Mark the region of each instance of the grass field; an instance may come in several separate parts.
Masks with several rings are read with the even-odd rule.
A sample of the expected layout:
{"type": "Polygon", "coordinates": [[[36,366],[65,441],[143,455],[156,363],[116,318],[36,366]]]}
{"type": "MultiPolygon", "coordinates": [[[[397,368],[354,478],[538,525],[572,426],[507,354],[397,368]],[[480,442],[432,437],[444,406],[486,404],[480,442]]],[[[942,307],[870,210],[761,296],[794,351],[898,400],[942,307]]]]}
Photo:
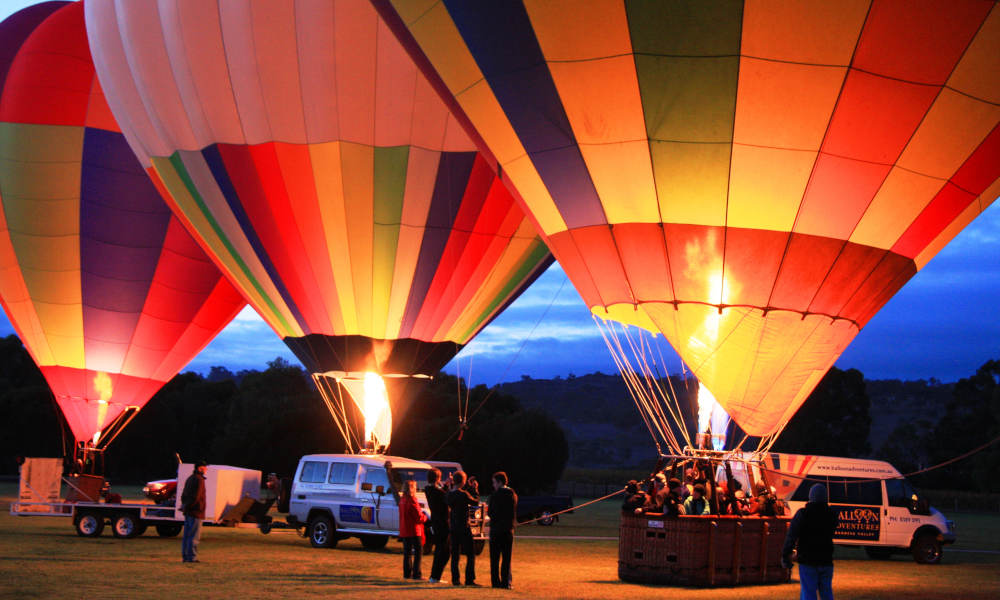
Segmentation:
{"type": "MultiPolygon", "coordinates": [[[[401,578],[401,545],[394,541],[383,551],[365,551],[355,539],[344,541],[334,550],[312,550],[307,541],[288,530],[277,530],[266,536],[249,529],[204,528],[198,565],[180,563],[180,538],[158,538],[151,532],[132,540],[113,539],[108,528],[100,539],[84,539],[75,535],[69,519],[49,517],[18,518],[10,515],[8,502],[17,493],[14,485],[0,483],[0,596],[7,598],[289,598],[331,596],[342,598],[629,598],[725,598],[729,599],[798,598],[798,582],[783,585],[712,589],[669,588],[622,583],[617,579],[617,540],[582,540],[578,537],[614,537],[617,533],[618,502],[613,500],[582,509],[553,527],[526,526],[519,529],[514,551],[514,591],[459,588],[444,584],[411,583],[401,578]]],[[[834,590],[838,599],[911,598],[997,598],[1000,594],[1000,515],[960,513],[949,516],[957,522],[959,542],[946,550],[943,565],[922,567],[903,555],[889,561],[870,561],[857,549],[837,549],[834,590]]],[[[488,560],[484,552],[477,564],[479,582],[489,584],[488,560]]],[[[429,561],[425,561],[424,576],[429,573],[429,561]]]]}

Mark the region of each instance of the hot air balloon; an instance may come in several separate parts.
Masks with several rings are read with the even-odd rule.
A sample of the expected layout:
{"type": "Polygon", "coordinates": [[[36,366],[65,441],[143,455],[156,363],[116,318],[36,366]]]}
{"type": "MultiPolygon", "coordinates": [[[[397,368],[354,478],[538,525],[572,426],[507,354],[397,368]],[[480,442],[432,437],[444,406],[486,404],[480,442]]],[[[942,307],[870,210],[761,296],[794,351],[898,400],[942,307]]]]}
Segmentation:
{"type": "Polygon", "coordinates": [[[223,277],[167,207],[128,146],[104,100],[90,59],[81,3],[53,2],[28,8],[0,23],[0,199],[0,301],[15,329],[47,381],[75,439],[84,453],[102,449],[165,382],[196,355],[246,305],[241,296],[223,277]]]}
{"type": "Polygon", "coordinates": [[[773,434],[787,421],[858,332],[897,291],[1000,193],[1000,10],[993,1],[855,1],[831,3],[758,0],[720,2],[564,1],[532,0],[493,2],[375,0],[375,5],[445,99],[506,173],[556,258],[595,315],[662,333],[692,370],[748,434],[773,434]]]}
{"type": "MultiPolygon", "coordinates": [[[[380,447],[388,444],[391,414],[385,410],[385,379],[405,381],[434,374],[551,263],[551,255],[492,168],[367,2],[301,0],[294,2],[160,2],[156,12],[138,4],[99,2],[86,4],[87,25],[97,69],[111,105],[152,178],[171,195],[173,209],[314,377],[350,448],[366,446],[374,432],[380,447]],[[366,432],[354,436],[335,380],[345,385],[366,419],[366,432]]],[[[406,405],[404,394],[390,392],[396,414],[406,405]]]]}

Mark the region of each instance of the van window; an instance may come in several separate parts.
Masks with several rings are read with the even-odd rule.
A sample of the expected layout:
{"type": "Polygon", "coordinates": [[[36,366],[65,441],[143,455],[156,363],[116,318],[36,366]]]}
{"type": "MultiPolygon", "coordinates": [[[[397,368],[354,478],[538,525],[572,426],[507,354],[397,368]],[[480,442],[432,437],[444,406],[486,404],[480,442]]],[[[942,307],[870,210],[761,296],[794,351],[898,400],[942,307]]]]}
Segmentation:
{"type": "Polygon", "coordinates": [[[327,472],[328,463],[316,461],[306,461],[303,465],[300,477],[300,482],[313,483],[321,483],[325,481],[327,472]]]}
{"type": "Polygon", "coordinates": [[[808,478],[802,480],[790,499],[791,501],[808,502],[808,497],[810,488],[817,483],[827,484],[827,478],[822,476],[809,476],[808,478]]]}
{"type": "Polygon", "coordinates": [[[913,493],[912,489],[904,479],[887,479],[885,481],[887,500],[889,506],[902,507],[910,507],[910,498],[913,493]]]}
{"type": "Polygon", "coordinates": [[[371,484],[373,492],[380,484],[386,492],[390,490],[390,486],[387,474],[385,469],[380,467],[366,467],[363,482],[371,484]]]}
{"type": "Polygon", "coordinates": [[[354,485],[357,473],[357,463],[333,463],[331,466],[328,482],[334,484],[341,484],[354,485]]]}
{"type": "Polygon", "coordinates": [[[416,481],[418,490],[422,489],[427,483],[427,479],[428,469],[420,468],[406,468],[408,469],[392,468],[393,477],[393,481],[398,489],[403,489],[403,482],[411,480],[416,481]]]}
{"type": "Polygon", "coordinates": [[[829,503],[839,504],[882,505],[880,481],[864,478],[831,478],[828,481],[829,503]]]}

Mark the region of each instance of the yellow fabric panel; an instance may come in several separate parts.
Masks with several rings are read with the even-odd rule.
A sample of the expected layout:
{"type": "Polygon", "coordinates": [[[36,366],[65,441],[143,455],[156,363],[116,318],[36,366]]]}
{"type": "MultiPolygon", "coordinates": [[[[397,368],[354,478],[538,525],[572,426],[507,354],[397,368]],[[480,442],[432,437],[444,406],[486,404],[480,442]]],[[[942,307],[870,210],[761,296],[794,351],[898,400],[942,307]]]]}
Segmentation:
{"type": "Polygon", "coordinates": [[[407,304],[425,230],[426,217],[430,207],[440,159],[441,153],[411,146],[408,157],[407,176],[403,204],[399,234],[385,326],[385,339],[398,338],[407,304]]]}
{"type": "Polygon", "coordinates": [[[918,271],[922,269],[937,253],[981,213],[989,207],[1000,194],[1000,180],[993,183],[977,200],[973,202],[913,259],[918,271]]]}
{"type": "MultiPolygon", "coordinates": [[[[939,178],[946,179],[956,172],[1000,120],[1000,106],[984,103],[946,88],[941,91],[897,162],[900,167],[939,178]]],[[[983,78],[1000,80],[1000,70],[997,76],[983,78]]]]}
{"type": "Polygon", "coordinates": [[[343,183],[343,196],[349,252],[338,260],[348,259],[354,284],[355,306],[357,314],[359,335],[373,336],[373,317],[373,275],[371,270],[374,248],[373,224],[374,220],[372,199],[373,195],[374,149],[369,146],[347,143],[340,145],[343,183]]]}
{"type": "Polygon", "coordinates": [[[817,152],[764,148],[734,144],[729,194],[727,226],[780,231],[790,231],[793,224],[816,157],[817,152]]]}
{"type": "Polygon", "coordinates": [[[643,139],[638,141],[580,146],[580,150],[603,207],[608,223],[652,223],[661,221],[647,140],[643,139]]]}
{"type": "Polygon", "coordinates": [[[842,67],[820,67],[743,58],[740,63],[734,134],[734,143],[798,149],[819,150],[838,97],[847,69],[842,67]]]}
{"type": "MultiPolygon", "coordinates": [[[[345,204],[341,147],[340,141],[309,145],[310,157],[313,165],[316,193],[327,241],[327,246],[338,303],[327,307],[332,311],[339,305],[345,332],[353,334],[359,331],[355,294],[352,277],[350,255],[350,243],[345,204]]],[[[370,199],[365,202],[370,205],[370,199]]]]}
{"type": "Polygon", "coordinates": [[[890,249],[913,222],[916,217],[928,204],[944,185],[945,181],[916,173],[895,166],[891,171],[849,238],[851,242],[886,249],[890,249]]]}
{"type": "Polygon", "coordinates": [[[543,235],[549,235],[568,230],[565,222],[529,157],[526,154],[503,166],[514,185],[518,193],[527,205],[530,212],[537,221],[543,235]]]}
{"type": "Polygon", "coordinates": [[[603,320],[610,320],[644,329],[653,333],[660,333],[660,329],[653,321],[644,309],[645,304],[636,306],[629,304],[617,304],[607,307],[596,306],[590,307],[592,313],[603,320]]]}
{"type": "Polygon", "coordinates": [[[726,217],[726,201],[731,145],[727,143],[712,144],[662,142],[652,141],[650,145],[658,198],[663,222],[724,226],[726,217]]]}
{"type": "Polygon", "coordinates": [[[870,4],[869,0],[838,0],[834,3],[812,0],[747,0],[744,4],[741,51],[742,56],[748,56],[811,64],[846,65],[850,62],[870,4]]]}
{"type": "Polygon", "coordinates": [[[5,173],[3,194],[6,198],[36,201],[47,200],[57,201],[61,200],[79,203],[81,170],[79,158],[74,163],[54,162],[6,162],[2,167],[5,173]]]}
{"type": "Polygon", "coordinates": [[[720,314],[715,307],[696,304],[681,304],[678,309],[663,303],[647,303],[642,307],[693,371],[743,429],[752,435],[772,433],[781,423],[789,407],[788,398],[804,398],[806,386],[816,381],[815,372],[825,370],[857,333],[858,329],[846,321],[832,321],[827,317],[811,315],[803,319],[800,314],[786,311],[771,311],[765,316],[761,310],[739,307],[726,308],[720,314]]]}
{"type": "MultiPolygon", "coordinates": [[[[53,304],[41,302],[35,300],[34,305],[39,321],[42,325],[45,336],[49,341],[52,352],[53,364],[76,368],[85,368],[82,307],[79,300],[74,304],[53,304]]],[[[79,279],[79,271],[75,275],[78,283],[79,279]]]]}
{"type": "Polygon", "coordinates": [[[549,68],[576,139],[580,145],[627,141],[645,140],[647,136],[639,87],[633,56],[627,55],[602,60],[562,63],[550,63],[549,68]]]}
{"type": "Polygon", "coordinates": [[[991,12],[949,78],[947,85],[964,93],[995,104],[1000,104],[1000,79],[997,75],[1000,71],[1000,33],[1000,11],[995,5],[991,12]]]}
{"type": "Polygon", "coordinates": [[[444,4],[440,2],[419,14],[404,11],[401,7],[405,2],[397,0],[392,2],[407,24],[410,31],[431,63],[450,91],[456,96],[477,82],[482,81],[483,76],[475,60],[469,52],[460,34],[456,28],[444,4]],[[412,22],[403,14],[414,15],[412,22]]]}
{"type": "Polygon", "coordinates": [[[34,360],[40,366],[53,364],[52,352],[45,337],[44,332],[33,305],[10,239],[4,212],[0,206],[0,290],[2,294],[0,299],[11,323],[34,360]]]}
{"type": "Polygon", "coordinates": [[[584,6],[577,0],[525,0],[524,5],[536,37],[547,61],[574,61],[631,54],[632,50],[629,26],[624,4],[621,0],[588,0],[584,6]]]}
{"type": "Polygon", "coordinates": [[[408,25],[412,23],[433,7],[441,4],[441,0],[392,0],[391,4],[401,19],[408,25]]]}

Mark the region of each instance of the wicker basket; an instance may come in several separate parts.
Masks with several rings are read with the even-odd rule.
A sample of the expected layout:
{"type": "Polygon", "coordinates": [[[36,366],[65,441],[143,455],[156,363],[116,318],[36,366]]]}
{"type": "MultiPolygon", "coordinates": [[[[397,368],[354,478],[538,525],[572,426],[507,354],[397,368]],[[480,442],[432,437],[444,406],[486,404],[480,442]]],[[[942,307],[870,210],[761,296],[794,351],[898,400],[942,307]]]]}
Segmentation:
{"type": "Polygon", "coordinates": [[[619,546],[619,578],[624,581],[644,583],[709,586],[786,582],[790,577],[790,570],[781,567],[781,552],[789,522],[788,518],[717,516],[658,517],[650,515],[622,516],[619,546]]]}

